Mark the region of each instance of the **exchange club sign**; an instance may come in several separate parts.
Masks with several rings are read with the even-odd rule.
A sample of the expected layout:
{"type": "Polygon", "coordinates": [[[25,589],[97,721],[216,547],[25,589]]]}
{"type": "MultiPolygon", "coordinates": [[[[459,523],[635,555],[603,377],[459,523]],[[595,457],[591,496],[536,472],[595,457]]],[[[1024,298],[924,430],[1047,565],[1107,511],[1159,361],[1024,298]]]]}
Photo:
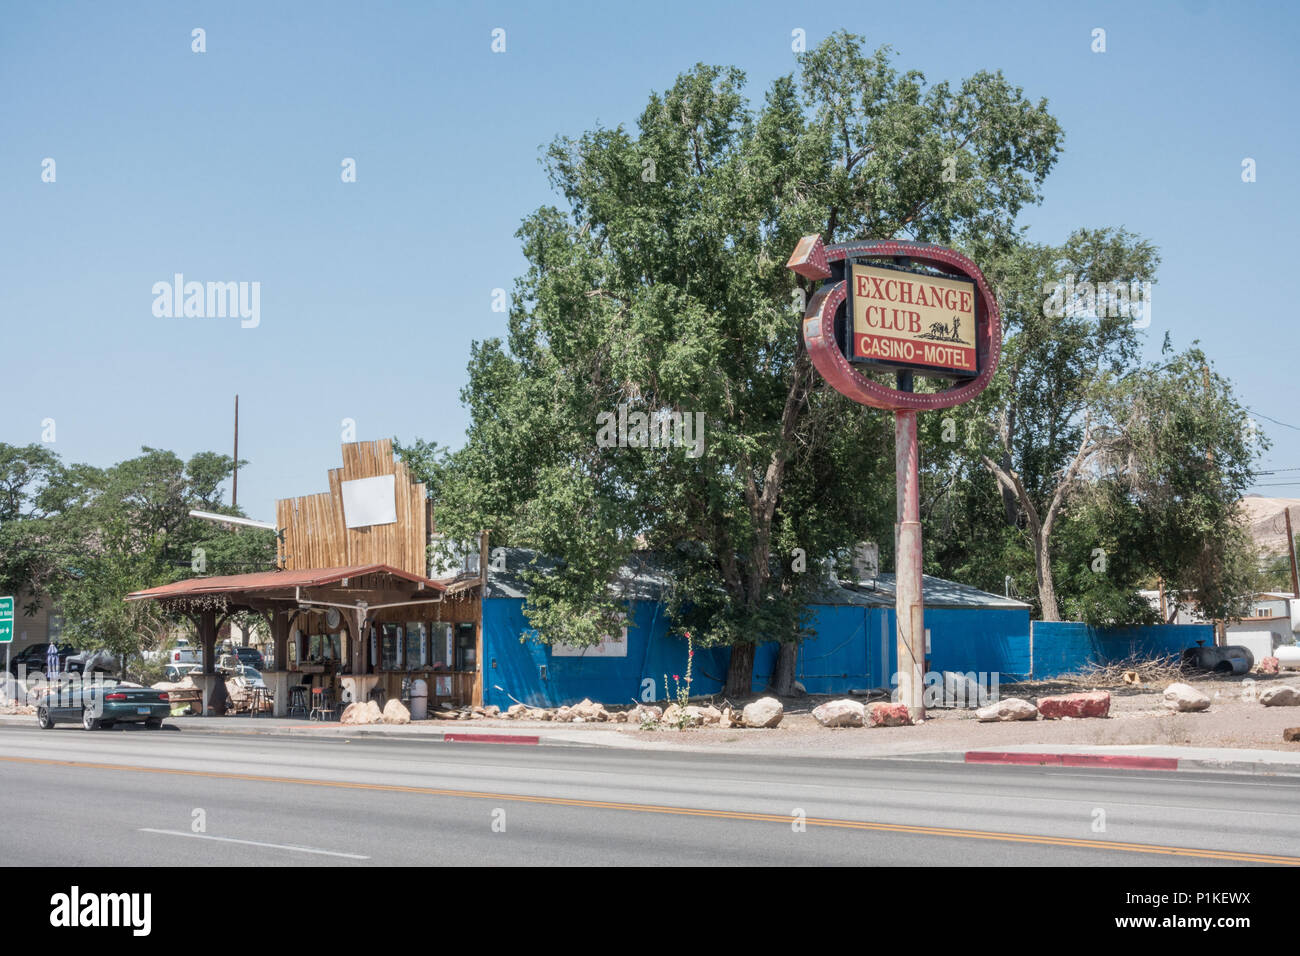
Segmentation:
{"type": "Polygon", "coordinates": [[[902,270],[892,267],[853,263],[850,267],[849,323],[852,330],[849,360],[900,368],[915,368],[965,376],[977,374],[976,326],[976,289],[973,281],[902,270]]]}
{"type": "Polygon", "coordinates": [[[881,409],[927,411],[953,407],[976,397],[988,384],[997,368],[1001,333],[997,303],[982,273],[970,259],[955,250],[927,243],[898,240],[864,241],[825,246],[816,234],[801,239],[786,267],[819,285],[809,298],[803,321],[803,338],[813,365],[834,388],[856,402],[881,409]],[[935,380],[938,386],[913,390],[914,375],[935,380]],[[896,386],[879,373],[898,372],[896,386]]]}

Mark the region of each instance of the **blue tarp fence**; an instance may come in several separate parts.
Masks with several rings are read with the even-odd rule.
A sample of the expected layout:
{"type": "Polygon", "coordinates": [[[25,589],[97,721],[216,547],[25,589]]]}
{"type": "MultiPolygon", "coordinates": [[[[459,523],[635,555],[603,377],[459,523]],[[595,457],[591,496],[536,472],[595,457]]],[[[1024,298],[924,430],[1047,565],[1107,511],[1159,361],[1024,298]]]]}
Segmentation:
{"type": "MultiPolygon", "coordinates": [[[[484,703],[507,707],[516,700],[537,707],[554,707],[588,698],[613,706],[640,700],[663,700],[676,694],[675,676],[685,679],[687,644],[665,618],[662,604],[652,601],[632,601],[625,651],[617,656],[565,656],[537,639],[523,612],[524,599],[502,598],[484,601],[484,703]]],[[[1104,628],[1069,622],[1030,622],[1027,608],[926,608],[924,622],[931,635],[928,670],[995,676],[1001,685],[1029,678],[1048,679],[1077,671],[1091,662],[1112,663],[1132,656],[1176,654],[1200,640],[1213,644],[1213,625],[1170,625],[1104,628]]],[[[797,656],[796,676],[811,694],[846,694],[854,690],[890,687],[897,668],[894,608],[814,604],[809,609],[816,635],[802,642],[797,656]]],[[[726,678],[730,648],[695,648],[692,695],[720,693],[726,678]]],[[[759,694],[768,684],[779,649],[775,642],[760,645],[756,650],[752,690],[759,694]]]]}
{"type": "MultiPolygon", "coordinates": [[[[676,694],[675,676],[685,678],[687,644],[665,618],[662,604],[651,601],[632,601],[626,644],[618,656],[564,656],[539,641],[523,612],[524,599],[498,598],[484,601],[484,703],[505,707],[517,700],[531,706],[550,707],[573,703],[585,697],[610,705],[625,705],[637,700],[661,700],[676,694]]],[[[888,687],[897,668],[893,608],[814,604],[809,610],[816,635],[800,644],[795,675],[811,694],[847,694],[853,690],[888,687]]],[[[1029,668],[1029,610],[1018,608],[930,608],[925,611],[925,625],[931,632],[930,669],[997,674],[1002,682],[1024,678],[1029,668]]],[[[692,695],[720,693],[726,678],[731,651],[728,647],[695,648],[692,695]]],[[[772,641],[756,649],[752,690],[757,694],[767,687],[780,646],[772,641]]]]}
{"type": "Polygon", "coordinates": [[[1210,645],[1214,643],[1214,627],[1210,624],[1135,626],[1131,627],[1099,628],[1080,623],[1034,621],[1032,625],[1033,678],[1050,679],[1077,671],[1092,661],[1101,664],[1114,663],[1133,656],[1149,657],[1180,653],[1184,649],[1195,646],[1198,640],[1210,645]]]}

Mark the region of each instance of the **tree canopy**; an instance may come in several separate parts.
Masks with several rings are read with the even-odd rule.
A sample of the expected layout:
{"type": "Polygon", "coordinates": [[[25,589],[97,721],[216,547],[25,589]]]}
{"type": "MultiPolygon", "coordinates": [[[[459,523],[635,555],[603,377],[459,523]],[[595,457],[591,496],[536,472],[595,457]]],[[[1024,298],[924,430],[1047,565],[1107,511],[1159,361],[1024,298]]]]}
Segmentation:
{"type": "Polygon", "coordinates": [[[1001,249],[1013,243],[1015,215],[1032,201],[1061,148],[1062,134],[1044,101],[1032,101],[1000,73],[980,72],[955,86],[895,68],[889,48],[866,52],[859,37],[839,32],[800,58],[799,72],[776,79],[755,107],[746,98],[742,71],[700,64],[648,99],[635,128],[602,128],[551,143],[544,160],[565,207],[544,207],[526,218],[518,233],[529,266],[514,288],[507,340],[475,343],[463,393],[471,418],[467,445],[446,459],[440,475],[439,526],[455,537],[490,527],[494,542],[524,544],[562,560],[559,573],[534,576],[527,614],[544,639],[590,644],[622,624],[626,610],[606,589],[614,570],[634,547],[655,548],[673,565],[675,619],[702,642],[732,645],[728,693],[748,693],[756,642],[797,640],[805,631],[800,609],[821,580],[820,560],[867,536],[886,537],[892,514],[893,480],[880,481],[892,461],[892,422],[841,397],[814,374],[798,332],[804,289],[783,265],[801,235],[818,232],[827,240],[898,237],[1001,249]],[[702,449],[647,441],[648,434],[703,420],[702,449]],[[628,427],[600,440],[612,414],[628,427]]]}

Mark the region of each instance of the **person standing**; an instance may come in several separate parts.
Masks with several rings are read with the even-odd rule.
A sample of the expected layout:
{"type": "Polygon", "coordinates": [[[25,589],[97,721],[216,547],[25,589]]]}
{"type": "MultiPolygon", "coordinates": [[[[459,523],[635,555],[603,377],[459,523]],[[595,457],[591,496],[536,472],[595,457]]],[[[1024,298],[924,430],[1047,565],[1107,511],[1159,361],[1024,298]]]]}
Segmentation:
{"type": "Polygon", "coordinates": [[[56,678],[58,674],[59,657],[57,645],[53,642],[49,642],[47,646],[46,660],[47,668],[47,676],[52,680],[56,678]]]}

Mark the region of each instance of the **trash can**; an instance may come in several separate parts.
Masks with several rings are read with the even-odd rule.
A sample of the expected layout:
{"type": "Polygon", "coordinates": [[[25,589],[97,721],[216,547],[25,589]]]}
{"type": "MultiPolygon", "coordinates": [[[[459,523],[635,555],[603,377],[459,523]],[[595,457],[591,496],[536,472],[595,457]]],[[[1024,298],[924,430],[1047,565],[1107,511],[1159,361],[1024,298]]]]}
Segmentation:
{"type": "Polygon", "coordinates": [[[415,679],[410,686],[410,714],[412,720],[423,720],[427,719],[428,686],[426,681],[422,679],[415,679]]]}

